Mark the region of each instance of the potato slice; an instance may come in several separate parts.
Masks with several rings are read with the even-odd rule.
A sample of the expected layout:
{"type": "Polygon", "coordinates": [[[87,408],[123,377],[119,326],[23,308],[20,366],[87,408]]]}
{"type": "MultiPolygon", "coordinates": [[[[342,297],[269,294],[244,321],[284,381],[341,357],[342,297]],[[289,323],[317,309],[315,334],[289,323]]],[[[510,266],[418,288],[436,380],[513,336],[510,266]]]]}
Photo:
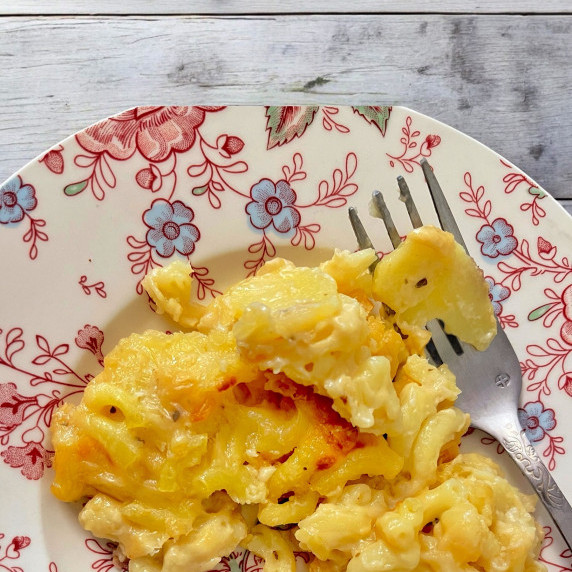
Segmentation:
{"type": "Polygon", "coordinates": [[[375,270],[373,291],[375,296],[396,312],[396,319],[417,326],[422,326],[432,319],[439,318],[444,322],[447,331],[480,350],[486,349],[496,333],[496,321],[490,300],[488,287],[482,272],[459,244],[455,242],[452,234],[432,226],[425,226],[411,232],[396,250],[383,258],[375,270]]]}

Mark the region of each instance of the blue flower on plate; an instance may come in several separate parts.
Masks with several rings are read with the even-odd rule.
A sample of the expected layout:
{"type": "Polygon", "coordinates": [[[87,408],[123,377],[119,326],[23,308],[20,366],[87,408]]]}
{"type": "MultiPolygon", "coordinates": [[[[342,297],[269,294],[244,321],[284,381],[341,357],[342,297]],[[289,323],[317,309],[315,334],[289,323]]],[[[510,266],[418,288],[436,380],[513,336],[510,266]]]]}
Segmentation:
{"type": "Polygon", "coordinates": [[[554,417],[554,410],[549,408],[545,409],[542,402],[538,401],[536,402],[529,402],[525,404],[523,408],[518,408],[518,417],[521,425],[525,431],[528,438],[531,442],[537,442],[543,439],[546,433],[552,430],[556,425],[556,421],[554,417]]]}
{"type": "Polygon", "coordinates": [[[477,240],[481,243],[481,250],[482,254],[491,258],[495,258],[501,255],[509,255],[517,246],[517,240],[513,235],[513,228],[503,217],[495,220],[490,224],[484,225],[479,231],[476,236],[477,240]]]}
{"type": "Polygon", "coordinates": [[[486,277],[485,279],[489,286],[489,297],[492,303],[495,315],[500,315],[502,311],[502,306],[501,302],[507,299],[510,295],[510,289],[501,284],[495,282],[492,277],[486,277]]]}
{"type": "Polygon", "coordinates": [[[189,255],[194,251],[196,242],[200,239],[199,229],[191,223],[194,217],[194,212],[181,201],[170,202],[163,199],[157,199],[151,204],[151,208],[144,212],[143,219],[148,229],[146,239],[149,245],[154,248],[161,257],[170,257],[176,251],[183,255],[189,255]]]}
{"type": "Polygon", "coordinates": [[[251,188],[250,196],[253,200],[246,205],[245,209],[253,226],[258,229],[262,230],[267,228],[272,224],[279,233],[286,233],[299,225],[301,217],[297,209],[293,206],[296,200],[296,193],[284,179],[275,183],[269,179],[262,179],[251,188]]]}
{"type": "Polygon", "coordinates": [[[24,217],[26,213],[35,209],[37,205],[34,186],[28,184],[24,184],[20,176],[16,175],[8,180],[0,188],[0,223],[4,224],[20,222],[24,217]]]}

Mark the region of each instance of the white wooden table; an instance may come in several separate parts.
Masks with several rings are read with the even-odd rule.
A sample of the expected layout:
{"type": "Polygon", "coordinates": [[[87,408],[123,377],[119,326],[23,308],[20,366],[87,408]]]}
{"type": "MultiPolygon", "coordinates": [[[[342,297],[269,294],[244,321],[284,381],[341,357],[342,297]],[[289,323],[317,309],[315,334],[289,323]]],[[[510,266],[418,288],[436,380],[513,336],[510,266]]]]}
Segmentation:
{"type": "Polygon", "coordinates": [[[138,104],[246,103],[253,104],[285,103],[404,104],[449,124],[480,140],[518,165],[572,212],[572,0],[481,0],[478,4],[462,0],[199,0],[4,0],[0,7],[0,181],[63,137],[101,118],[138,104]]]}

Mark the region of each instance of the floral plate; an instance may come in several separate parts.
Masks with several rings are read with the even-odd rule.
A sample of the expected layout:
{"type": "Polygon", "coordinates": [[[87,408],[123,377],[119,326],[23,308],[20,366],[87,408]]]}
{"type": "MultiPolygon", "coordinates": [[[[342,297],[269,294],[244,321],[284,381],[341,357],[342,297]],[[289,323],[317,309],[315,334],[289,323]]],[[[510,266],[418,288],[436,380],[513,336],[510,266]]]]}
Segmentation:
{"type": "MultiPolygon", "coordinates": [[[[126,111],[77,133],[33,161],[0,186],[0,240],[2,256],[0,344],[0,570],[11,572],[106,572],[114,569],[110,544],[87,536],[76,521],[77,506],[60,503],[50,495],[52,453],[47,429],[54,409],[65,399],[76,397],[101,367],[103,356],[124,334],[164,325],[150,310],[140,282],[146,272],[176,257],[189,257],[195,269],[195,296],[207,301],[231,282],[254,273],[268,259],[278,254],[305,263],[316,263],[337,247],[354,249],[356,245],[347,218],[347,205],[357,206],[381,252],[391,250],[380,224],[365,215],[372,189],[386,190],[386,198],[403,235],[410,229],[403,204],[397,199],[395,176],[406,175],[424,222],[437,223],[418,161],[428,157],[457,217],[472,255],[485,271],[495,311],[520,356],[525,381],[519,420],[568,498],[572,498],[572,415],[565,415],[572,402],[572,223],[563,209],[519,169],[474,140],[434,120],[404,108],[390,107],[142,107],[126,111]]],[[[541,507],[538,512],[546,534],[541,557],[551,571],[572,570],[572,557],[541,507]]],[[[465,439],[463,448],[498,456],[514,483],[528,491],[528,485],[492,439],[476,431],[465,439]]],[[[238,551],[222,561],[216,570],[261,571],[260,559],[238,551]]]]}

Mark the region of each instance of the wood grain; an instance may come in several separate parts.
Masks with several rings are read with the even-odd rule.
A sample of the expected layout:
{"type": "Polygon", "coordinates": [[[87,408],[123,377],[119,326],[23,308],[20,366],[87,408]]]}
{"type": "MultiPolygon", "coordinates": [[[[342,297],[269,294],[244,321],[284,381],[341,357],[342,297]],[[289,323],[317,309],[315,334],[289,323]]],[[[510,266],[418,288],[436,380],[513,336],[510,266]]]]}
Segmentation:
{"type": "Polygon", "coordinates": [[[345,0],[165,0],[158,2],[154,0],[75,0],[71,2],[63,0],[5,0],[0,6],[0,15],[33,15],[66,14],[84,15],[105,14],[141,15],[150,14],[232,14],[347,13],[478,13],[500,14],[572,13],[572,3],[568,0],[480,0],[477,4],[463,0],[353,0],[349,2],[345,0]]]}
{"type": "Polygon", "coordinates": [[[331,103],[336,104],[399,104],[408,106],[462,130],[510,159],[557,198],[572,199],[572,118],[569,87],[572,83],[572,17],[534,16],[402,15],[374,16],[196,17],[102,17],[0,18],[0,66],[3,80],[0,84],[0,180],[61,139],[103,117],[139,104],[223,104],[331,103]]]}

